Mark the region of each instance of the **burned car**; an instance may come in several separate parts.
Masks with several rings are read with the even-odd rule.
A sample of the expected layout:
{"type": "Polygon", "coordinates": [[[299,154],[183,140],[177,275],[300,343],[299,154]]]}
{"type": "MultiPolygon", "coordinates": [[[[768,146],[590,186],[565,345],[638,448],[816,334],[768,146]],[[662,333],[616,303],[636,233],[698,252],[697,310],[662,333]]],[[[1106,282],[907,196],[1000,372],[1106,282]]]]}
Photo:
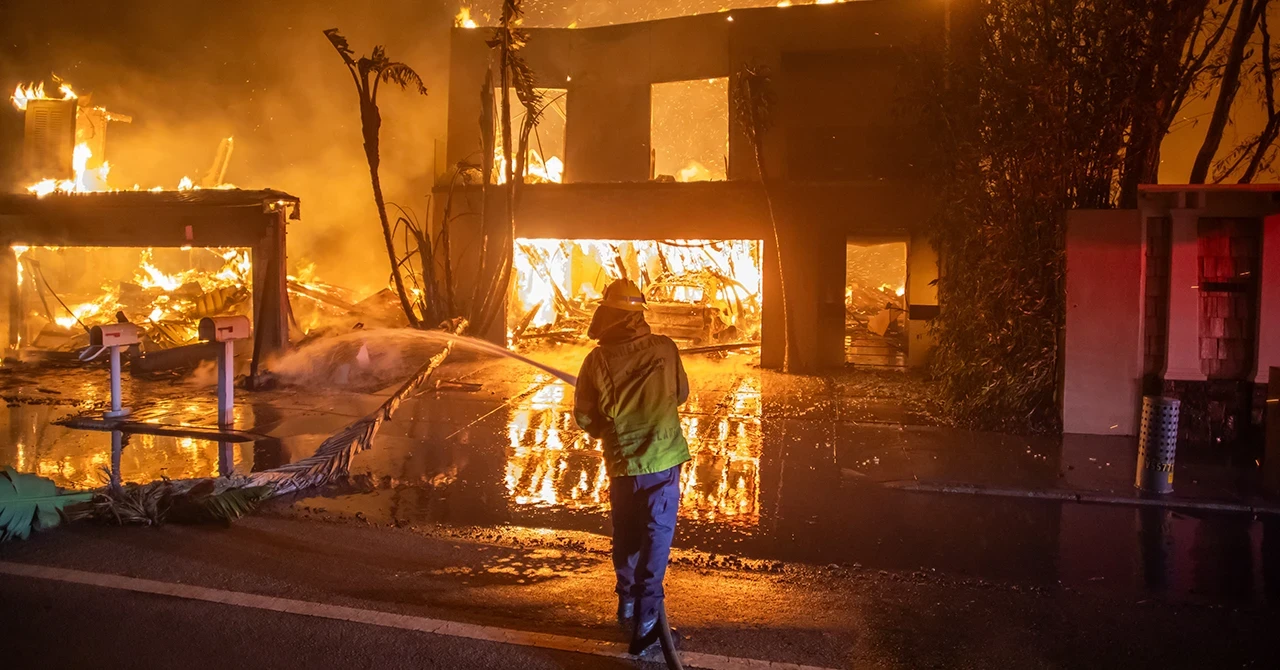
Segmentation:
{"type": "Polygon", "coordinates": [[[757,335],[759,309],[755,298],[734,280],[714,272],[704,270],[680,275],[668,275],[648,284],[644,289],[648,310],[646,318],[654,332],[665,335],[683,343],[702,345],[746,341],[757,335]]]}

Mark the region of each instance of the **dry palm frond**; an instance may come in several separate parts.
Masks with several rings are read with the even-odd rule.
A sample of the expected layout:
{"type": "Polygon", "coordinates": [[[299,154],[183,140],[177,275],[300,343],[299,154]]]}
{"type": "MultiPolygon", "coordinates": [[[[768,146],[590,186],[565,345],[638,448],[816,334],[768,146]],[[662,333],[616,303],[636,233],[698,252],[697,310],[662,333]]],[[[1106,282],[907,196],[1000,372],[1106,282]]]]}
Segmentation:
{"type": "Polygon", "coordinates": [[[111,485],[95,493],[90,504],[89,516],[104,521],[112,522],[118,525],[139,525],[150,526],[159,525],[164,521],[172,494],[173,484],[168,478],[144,484],[111,485]]]}
{"type": "Polygon", "coordinates": [[[167,519],[185,523],[220,522],[227,523],[240,518],[253,511],[259,502],[271,496],[273,490],[268,486],[240,486],[226,487],[219,491],[216,480],[202,480],[183,494],[175,495],[170,503],[167,519]]]}
{"type": "Polygon", "coordinates": [[[185,523],[230,522],[250,513],[258,503],[272,495],[270,486],[247,486],[241,481],[229,479],[205,479],[178,481],[163,479],[143,484],[113,485],[95,493],[89,508],[88,516],[120,525],[158,526],[167,521],[185,523]]]}

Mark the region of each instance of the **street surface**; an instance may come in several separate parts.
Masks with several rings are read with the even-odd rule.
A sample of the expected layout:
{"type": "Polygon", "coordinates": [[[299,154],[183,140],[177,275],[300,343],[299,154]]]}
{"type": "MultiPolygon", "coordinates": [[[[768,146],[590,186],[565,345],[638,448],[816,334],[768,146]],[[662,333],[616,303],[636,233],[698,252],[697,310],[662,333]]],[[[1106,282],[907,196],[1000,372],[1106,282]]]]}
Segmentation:
{"type": "MultiPolygon", "coordinates": [[[[1035,438],[968,432],[939,425],[918,382],[894,373],[845,372],[821,377],[788,377],[760,371],[745,358],[690,361],[693,396],[681,415],[695,458],[685,469],[668,608],[690,666],[722,668],[1280,668],[1280,514],[1213,511],[1201,502],[1256,509],[1236,471],[1196,453],[1179,454],[1175,508],[1157,506],[1132,494],[1133,443],[1125,438],[1035,438]],[[947,494],[956,484],[1003,491],[1002,495],[947,494]],[[1123,504],[1079,504],[1075,496],[1113,499],[1123,504]]],[[[278,501],[230,527],[115,528],[82,523],[0,547],[0,640],[5,668],[156,667],[442,668],[647,667],[621,655],[608,557],[607,485],[595,446],[579,434],[570,417],[571,389],[529,368],[458,352],[424,391],[405,402],[370,450],[353,459],[350,483],[278,501]],[[37,567],[79,572],[35,574],[37,567]]],[[[427,352],[400,360],[374,346],[370,359],[396,363],[353,372],[317,366],[303,384],[240,394],[235,427],[257,438],[231,445],[232,464],[239,472],[269,468],[310,454],[325,437],[373,408],[427,352]]],[[[109,434],[50,425],[64,415],[96,410],[102,401],[100,370],[16,368],[0,380],[10,407],[0,415],[0,460],[76,488],[98,487],[111,460],[109,434]]],[[[218,446],[206,438],[134,435],[119,456],[123,481],[212,476],[218,469],[218,446]]],[[[190,380],[128,380],[125,394],[138,420],[169,426],[210,426],[213,393],[190,380]]],[[[547,353],[547,362],[575,372],[580,349],[547,353]]]]}
{"type": "MultiPolygon", "coordinates": [[[[6,667],[424,667],[642,667],[629,660],[443,635],[7,574],[10,564],[61,568],[279,598],[608,643],[622,640],[612,620],[611,573],[602,541],[587,534],[538,532],[520,529],[432,533],[346,522],[295,519],[287,512],[246,519],[229,528],[168,526],[158,529],[78,526],[5,547],[0,555],[1,630],[5,630],[6,667]]],[[[936,570],[885,571],[861,567],[784,565],[723,558],[683,551],[669,574],[669,610],[686,652],[832,668],[1274,667],[1280,656],[1276,611],[1265,606],[1189,604],[1111,592],[1104,578],[1083,589],[951,576],[936,570]]]]}

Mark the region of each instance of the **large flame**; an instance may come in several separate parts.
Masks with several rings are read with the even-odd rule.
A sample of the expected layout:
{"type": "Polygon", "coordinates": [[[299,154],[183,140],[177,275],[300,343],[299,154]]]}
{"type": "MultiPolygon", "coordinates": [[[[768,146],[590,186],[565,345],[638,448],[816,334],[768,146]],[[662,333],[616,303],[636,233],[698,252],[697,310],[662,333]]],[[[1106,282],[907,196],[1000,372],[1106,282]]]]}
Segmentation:
{"type": "MultiPolygon", "coordinates": [[[[140,287],[142,296],[125,297],[121,284],[104,284],[99,294],[89,301],[52,304],[57,313],[43,315],[37,312],[32,316],[48,316],[59,327],[70,330],[97,324],[114,322],[116,312],[125,308],[142,319],[134,318],[151,335],[153,341],[182,344],[196,340],[198,318],[209,313],[211,301],[219,294],[250,288],[252,269],[248,250],[235,248],[224,249],[214,248],[206,249],[221,258],[221,266],[215,271],[190,269],[167,273],[155,265],[154,252],[150,247],[140,251],[138,265],[131,280],[135,293],[140,287]]],[[[27,274],[22,256],[31,250],[28,246],[11,246],[18,259],[17,273],[20,286],[27,274]]],[[[46,251],[58,251],[58,247],[41,247],[46,251]]]]}
{"type": "MultiPolygon", "coordinates": [[[[524,171],[524,183],[562,183],[564,167],[563,161],[558,156],[552,156],[545,160],[537,150],[530,148],[524,171]]],[[[494,165],[495,174],[494,178],[497,184],[506,184],[506,162],[500,142],[495,148],[494,165]]]]}
{"type": "Polygon", "coordinates": [[[462,6],[455,18],[455,27],[472,29],[478,27],[477,23],[471,16],[471,8],[466,6],[462,6]]]}
{"type": "Polygon", "coordinates": [[[29,84],[25,87],[20,84],[15,87],[14,93],[11,97],[12,102],[19,111],[25,111],[30,100],[46,99],[63,100],[75,99],[78,97],[66,82],[59,85],[59,93],[61,97],[54,98],[46,95],[43,82],[33,84],[29,84]]]}
{"type": "MultiPolygon", "coordinates": [[[[27,187],[27,191],[41,197],[56,193],[68,194],[116,191],[108,182],[111,167],[105,159],[99,167],[89,169],[88,164],[94,156],[88,142],[80,142],[74,147],[72,159],[73,177],[68,179],[45,178],[27,187]]],[[[46,95],[44,83],[17,85],[11,98],[14,105],[19,111],[26,111],[31,100],[48,99],[70,100],[79,98],[71,86],[59,81],[58,98],[46,95]]],[[[178,182],[177,191],[198,190],[202,187],[195,184],[191,178],[185,176],[178,182]]],[[[235,189],[233,184],[222,183],[210,188],[225,189],[235,189]]],[[[112,115],[103,108],[95,108],[112,118],[121,118],[112,115]]],[[[166,190],[158,186],[147,190],[154,192],[166,190]]],[[[141,190],[136,184],[132,190],[141,190]]],[[[226,139],[230,144],[231,138],[226,139]]]]}
{"type": "MultiPolygon", "coordinates": [[[[726,317],[732,320],[743,314],[758,319],[762,282],[761,244],[756,240],[676,240],[652,241],[527,239],[516,239],[513,263],[514,275],[509,336],[516,336],[515,329],[581,328],[605,285],[624,276],[636,281],[643,290],[658,281],[670,284],[663,297],[672,301],[717,306],[735,313],[726,317]],[[714,295],[703,293],[714,289],[714,295]]],[[[735,324],[742,330],[749,330],[748,324],[735,324]]]]}

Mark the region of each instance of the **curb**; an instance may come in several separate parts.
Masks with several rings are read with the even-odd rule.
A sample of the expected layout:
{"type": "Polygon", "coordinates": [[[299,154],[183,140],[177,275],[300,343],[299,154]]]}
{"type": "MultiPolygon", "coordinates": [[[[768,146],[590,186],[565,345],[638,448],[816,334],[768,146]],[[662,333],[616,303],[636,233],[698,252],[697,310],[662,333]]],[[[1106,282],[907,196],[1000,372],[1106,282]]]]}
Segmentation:
{"type": "Polygon", "coordinates": [[[1280,505],[1267,503],[1240,503],[1213,501],[1204,501],[1185,498],[1137,497],[1083,491],[1038,489],[1003,488],[964,484],[952,484],[920,482],[882,483],[885,488],[905,491],[929,493],[978,495],[988,496],[1141,507],[1155,507],[1222,512],[1247,513],[1254,515],[1280,515],[1280,505]]]}

